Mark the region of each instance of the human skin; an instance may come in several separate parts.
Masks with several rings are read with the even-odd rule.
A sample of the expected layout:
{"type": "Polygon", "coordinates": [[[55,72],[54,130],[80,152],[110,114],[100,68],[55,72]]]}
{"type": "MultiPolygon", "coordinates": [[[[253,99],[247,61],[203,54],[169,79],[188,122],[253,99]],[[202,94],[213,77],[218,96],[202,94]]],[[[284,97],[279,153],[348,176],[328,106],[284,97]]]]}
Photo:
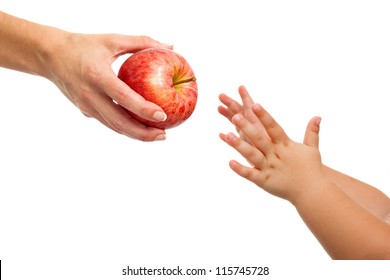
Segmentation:
{"type": "Polygon", "coordinates": [[[166,135],[164,130],[146,126],[133,119],[124,108],[146,119],[156,121],[162,121],[166,119],[166,115],[160,107],[153,103],[147,101],[130,88],[118,78],[113,71],[111,65],[120,56],[127,53],[133,53],[146,48],[159,47],[172,49],[171,45],[163,44],[146,36],[130,36],[111,34],[98,34],[94,35],[73,33],[56,28],[35,23],[9,15],[0,11],[0,66],[19,71],[44,77],[53,82],[70,101],[75,104],[84,115],[95,118],[108,127],[117,132],[138,140],[145,141],[164,140],[166,135]]]}
{"type": "Polygon", "coordinates": [[[242,104],[224,94],[220,95],[220,101],[225,105],[218,108],[219,112],[229,120],[236,128],[240,135],[239,137],[232,133],[220,134],[221,139],[236,150],[250,163],[250,167],[241,164],[234,160],[230,161],[229,165],[234,172],[257,185],[271,194],[287,200],[292,203],[305,223],[330,256],[335,259],[390,259],[390,227],[389,223],[390,211],[390,200],[384,193],[369,185],[328,167],[322,164],[320,152],[318,147],[321,117],[313,117],[308,123],[303,143],[298,143],[290,139],[281,127],[261,105],[255,104],[244,87],[240,87],[239,92],[242,100],[242,104]]]}

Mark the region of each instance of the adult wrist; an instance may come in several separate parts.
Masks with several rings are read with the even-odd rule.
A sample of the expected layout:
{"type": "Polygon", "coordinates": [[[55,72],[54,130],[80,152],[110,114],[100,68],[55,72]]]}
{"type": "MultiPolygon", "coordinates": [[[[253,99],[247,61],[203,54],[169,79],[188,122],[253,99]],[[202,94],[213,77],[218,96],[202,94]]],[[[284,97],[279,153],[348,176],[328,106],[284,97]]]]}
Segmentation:
{"type": "Polygon", "coordinates": [[[37,72],[35,74],[46,78],[53,81],[52,70],[53,64],[60,51],[64,46],[70,33],[56,28],[48,27],[44,26],[40,36],[37,37],[36,48],[35,54],[38,62],[37,72]]]}

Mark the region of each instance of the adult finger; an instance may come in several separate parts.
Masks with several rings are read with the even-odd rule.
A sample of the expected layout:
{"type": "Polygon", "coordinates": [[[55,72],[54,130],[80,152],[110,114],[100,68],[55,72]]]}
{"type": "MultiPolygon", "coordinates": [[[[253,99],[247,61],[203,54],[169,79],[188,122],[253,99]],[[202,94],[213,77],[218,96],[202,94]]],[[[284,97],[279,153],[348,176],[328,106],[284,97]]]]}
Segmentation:
{"type": "Polygon", "coordinates": [[[104,125],[110,129],[120,134],[123,134],[114,127],[109,124],[97,111],[92,108],[90,110],[86,111],[81,111],[86,117],[93,118],[97,120],[104,125]]]}
{"type": "Polygon", "coordinates": [[[113,74],[107,74],[105,79],[101,81],[101,89],[113,100],[126,109],[143,118],[147,120],[160,122],[166,120],[167,117],[162,108],[154,103],[150,102],[146,100],[140,95],[133,90],[125,83],[113,74]]]}
{"type": "MultiPolygon", "coordinates": [[[[99,114],[104,121],[100,121],[104,124],[107,123],[109,127],[118,132],[132,138],[144,141],[165,140],[165,131],[160,129],[146,126],[133,119],[127,111],[119,105],[115,103],[105,94],[101,93],[102,94],[96,94],[94,98],[91,100],[91,104],[93,107],[99,114]]],[[[101,120],[101,119],[96,117],[97,119],[101,120]]]]}
{"type": "Polygon", "coordinates": [[[171,44],[162,43],[150,37],[146,36],[136,36],[116,35],[112,35],[115,37],[111,37],[112,48],[114,48],[117,50],[115,52],[119,55],[127,53],[134,53],[143,49],[160,47],[162,48],[173,49],[173,45],[171,44]]]}

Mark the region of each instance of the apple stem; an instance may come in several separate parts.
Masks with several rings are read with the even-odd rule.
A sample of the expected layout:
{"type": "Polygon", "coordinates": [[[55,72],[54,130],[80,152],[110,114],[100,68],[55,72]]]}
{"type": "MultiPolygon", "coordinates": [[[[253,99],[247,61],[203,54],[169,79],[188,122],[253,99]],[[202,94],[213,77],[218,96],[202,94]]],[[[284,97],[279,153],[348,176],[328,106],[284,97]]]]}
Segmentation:
{"type": "Polygon", "coordinates": [[[186,83],[194,81],[196,81],[196,79],[194,75],[193,77],[192,77],[188,79],[177,81],[173,83],[173,86],[180,85],[178,84],[186,83]]]}

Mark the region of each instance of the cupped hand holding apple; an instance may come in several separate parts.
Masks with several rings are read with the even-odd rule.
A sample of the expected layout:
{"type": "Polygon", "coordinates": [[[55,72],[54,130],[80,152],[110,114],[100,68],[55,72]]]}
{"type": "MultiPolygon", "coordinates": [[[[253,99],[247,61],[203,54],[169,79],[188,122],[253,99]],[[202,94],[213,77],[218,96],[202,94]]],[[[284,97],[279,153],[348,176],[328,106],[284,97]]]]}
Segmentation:
{"type": "Polygon", "coordinates": [[[166,135],[164,130],[144,125],[128,115],[129,111],[139,115],[148,120],[162,121],[166,118],[163,109],[154,103],[146,100],[117,77],[110,66],[118,56],[127,53],[134,53],[143,49],[155,47],[168,47],[146,36],[103,35],[76,34],[70,33],[63,42],[50,57],[46,65],[50,68],[47,77],[57,85],[65,95],[70,100],[87,116],[95,118],[108,127],[117,132],[137,140],[146,141],[164,140],[166,135]]]}
{"type": "Polygon", "coordinates": [[[17,50],[12,55],[2,56],[3,52],[8,53],[0,48],[0,66],[43,76],[53,82],[72,103],[77,106],[84,115],[95,118],[111,129],[134,139],[144,141],[165,140],[165,130],[144,125],[129,116],[128,110],[149,120],[162,121],[166,118],[163,109],[154,103],[146,100],[117,77],[112,68],[112,63],[120,56],[127,53],[134,53],[147,48],[160,47],[173,48],[146,36],[131,36],[111,34],[81,34],[68,32],[58,29],[29,22],[0,13],[0,23],[3,15],[9,23],[10,29],[4,29],[8,36],[8,47],[17,50]],[[30,45],[30,48],[21,48],[20,46],[30,45]],[[46,38],[39,41],[35,38],[46,38]],[[21,31],[15,34],[16,29],[21,31]],[[15,30],[12,26],[18,26],[15,30]]]}
{"type": "Polygon", "coordinates": [[[148,101],[155,103],[163,109],[166,115],[166,120],[161,122],[146,119],[134,112],[129,111],[129,114],[135,119],[148,126],[163,129],[173,128],[181,124],[190,117],[194,110],[197,102],[198,90],[195,75],[190,65],[182,56],[171,50],[160,48],[150,48],[138,52],[129,57],[122,65],[117,76],[123,81],[133,90],[139,94],[148,101]]]}

